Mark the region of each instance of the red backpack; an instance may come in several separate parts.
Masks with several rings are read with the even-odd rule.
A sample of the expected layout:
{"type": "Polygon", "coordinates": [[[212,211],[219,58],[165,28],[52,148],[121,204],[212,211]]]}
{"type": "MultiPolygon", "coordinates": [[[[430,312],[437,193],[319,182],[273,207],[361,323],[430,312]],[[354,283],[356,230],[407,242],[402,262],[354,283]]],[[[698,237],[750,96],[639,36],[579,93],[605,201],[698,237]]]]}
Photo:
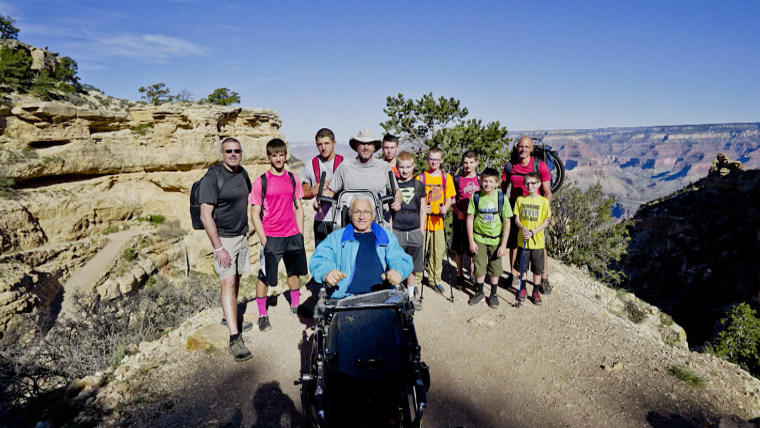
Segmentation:
{"type": "MultiPolygon", "coordinates": [[[[319,156],[315,156],[312,160],[312,165],[315,177],[316,177],[316,184],[319,184],[320,177],[319,168],[319,156]]],[[[343,160],[343,156],[336,154],[334,159],[333,174],[343,160]]]]}

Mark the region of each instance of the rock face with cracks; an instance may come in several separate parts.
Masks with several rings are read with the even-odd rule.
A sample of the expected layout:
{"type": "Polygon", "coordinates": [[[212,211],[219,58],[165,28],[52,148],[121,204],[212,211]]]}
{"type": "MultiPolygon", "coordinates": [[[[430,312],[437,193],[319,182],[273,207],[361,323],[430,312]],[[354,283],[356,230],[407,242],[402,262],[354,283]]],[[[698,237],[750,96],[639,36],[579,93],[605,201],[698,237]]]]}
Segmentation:
{"type": "MultiPolygon", "coordinates": [[[[14,314],[50,307],[41,303],[51,301],[63,288],[70,271],[84,262],[84,257],[56,256],[56,263],[47,263],[45,298],[27,290],[35,281],[36,266],[28,260],[41,257],[42,249],[97,239],[92,251],[102,247],[101,236],[136,218],[157,215],[176,222],[186,233],[192,230],[188,214],[190,186],[211,166],[220,161],[219,142],[226,137],[238,138],[244,151],[243,164],[253,178],[268,167],[264,145],[272,138],[282,138],[280,117],[272,110],[257,108],[225,107],[184,102],[155,106],[114,99],[93,91],[87,95],[72,96],[68,101],[42,101],[30,96],[14,94],[0,100],[0,178],[13,183],[16,195],[0,203],[0,251],[9,254],[23,251],[27,259],[14,260],[17,265],[4,266],[0,280],[0,335],[14,314]]],[[[187,259],[190,269],[212,271],[208,239],[202,231],[186,234],[184,243],[162,256],[170,260],[187,259]]],[[[167,262],[146,261],[139,272],[118,278],[100,278],[91,290],[100,292],[105,299],[120,296],[139,286],[131,277],[139,282],[167,262]]]]}

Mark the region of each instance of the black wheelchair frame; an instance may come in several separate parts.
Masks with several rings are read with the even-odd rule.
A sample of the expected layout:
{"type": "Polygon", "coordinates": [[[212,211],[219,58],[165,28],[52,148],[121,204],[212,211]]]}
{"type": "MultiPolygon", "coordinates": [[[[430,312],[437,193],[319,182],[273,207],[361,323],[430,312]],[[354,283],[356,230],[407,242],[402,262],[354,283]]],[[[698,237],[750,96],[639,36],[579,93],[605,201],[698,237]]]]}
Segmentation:
{"type": "Polygon", "coordinates": [[[315,310],[316,332],[310,361],[309,372],[301,376],[301,397],[303,410],[311,427],[358,426],[362,420],[368,426],[384,426],[419,427],[427,401],[427,394],[430,384],[429,368],[422,360],[413,320],[414,307],[405,291],[383,290],[330,302],[323,286],[315,310]]]}

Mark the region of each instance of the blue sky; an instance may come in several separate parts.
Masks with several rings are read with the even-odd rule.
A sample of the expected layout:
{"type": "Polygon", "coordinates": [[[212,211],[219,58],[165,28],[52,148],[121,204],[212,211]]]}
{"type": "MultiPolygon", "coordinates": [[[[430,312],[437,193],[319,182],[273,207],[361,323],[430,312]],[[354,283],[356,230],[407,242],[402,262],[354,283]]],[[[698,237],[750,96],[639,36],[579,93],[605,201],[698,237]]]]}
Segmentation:
{"type": "Polygon", "coordinates": [[[756,1],[492,1],[315,1],[73,0],[0,0],[0,14],[12,16],[21,30],[19,40],[75,58],[82,80],[116,97],[139,100],[138,87],[164,81],[174,92],[187,88],[199,99],[221,86],[241,93],[241,106],[273,108],[280,114],[287,139],[292,142],[312,141],[317,128],[331,127],[343,144],[362,127],[380,133],[386,97],[400,93],[411,99],[426,93],[460,99],[473,118],[500,122],[510,130],[519,130],[760,121],[760,3],[756,1]]]}

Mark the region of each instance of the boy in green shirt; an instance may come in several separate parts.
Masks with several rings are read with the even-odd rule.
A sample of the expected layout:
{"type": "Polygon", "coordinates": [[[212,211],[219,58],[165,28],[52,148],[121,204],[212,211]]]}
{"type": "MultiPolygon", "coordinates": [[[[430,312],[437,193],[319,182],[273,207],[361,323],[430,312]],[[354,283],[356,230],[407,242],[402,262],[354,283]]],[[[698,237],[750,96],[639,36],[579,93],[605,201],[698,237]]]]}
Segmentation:
{"type": "MultiPolygon", "coordinates": [[[[515,202],[515,224],[518,229],[517,253],[513,268],[518,271],[521,267],[521,262],[524,251],[526,263],[524,267],[526,272],[529,267],[533,273],[533,292],[532,297],[534,305],[540,305],[542,301],[539,287],[545,264],[544,257],[545,238],[544,229],[548,226],[551,216],[549,200],[538,193],[541,183],[540,174],[533,172],[525,176],[524,182],[529,195],[518,197],[515,202]]],[[[518,301],[524,301],[527,295],[526,289],[522,288],[518,297],[518,301]]]]}
{"type": "Polygon", "coordinates": [[[503,270],[502,266],[501,257],[507,254],[507,242],[509,234],[510,224],[508,220],[513,215],[509,203],[498,188],[500,177],[498,171],[493,168],[486,168],[481,175],[482,189],[472,195],[467,211],[467,232],[470,250],[474,255],[474,262],[477,292],[469,301],[469,305],[475,305],[484,299],[484,283],[486,274],[490,277],[491,289],[490,297],[488,301],[490,307],[495,308],[499,305],[497,293],[498,280],[503,270]]]}

